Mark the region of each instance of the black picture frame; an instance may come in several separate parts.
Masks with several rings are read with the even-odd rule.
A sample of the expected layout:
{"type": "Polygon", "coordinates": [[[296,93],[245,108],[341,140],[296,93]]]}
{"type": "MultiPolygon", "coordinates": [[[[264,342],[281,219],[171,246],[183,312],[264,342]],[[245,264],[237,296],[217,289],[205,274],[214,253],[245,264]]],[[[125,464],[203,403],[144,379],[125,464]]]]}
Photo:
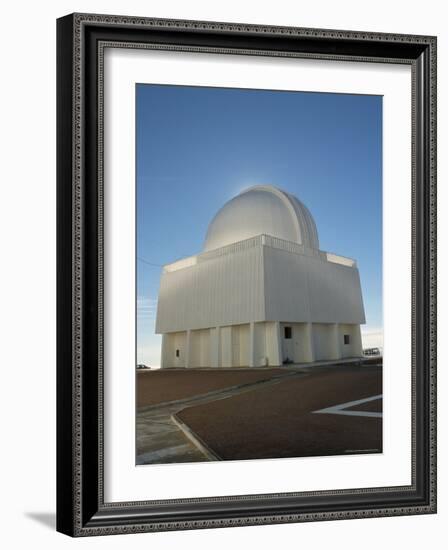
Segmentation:
{"type": "Polygon", "coordinates": [[[188,529],[432,513],[436,512],[436,37],[222,23],[86,14],[72,14],[57,20],[57,331],[57,530],[70,536],[84,536],[182,529],[188,529]],[[102,408],[103,401],[102,326],[103,275],[102,100],[102,47],[111,42],[127,48],[151,44],[163,48],[249,54],[387,63],[404,63],[412,66],[412,113],[413,139],[412,162],[412,332],[412,484],[407,486],[296,493],[252,495],[152,502],[150,493],[146,502],[104,503],[103,485],[102,408]]]}

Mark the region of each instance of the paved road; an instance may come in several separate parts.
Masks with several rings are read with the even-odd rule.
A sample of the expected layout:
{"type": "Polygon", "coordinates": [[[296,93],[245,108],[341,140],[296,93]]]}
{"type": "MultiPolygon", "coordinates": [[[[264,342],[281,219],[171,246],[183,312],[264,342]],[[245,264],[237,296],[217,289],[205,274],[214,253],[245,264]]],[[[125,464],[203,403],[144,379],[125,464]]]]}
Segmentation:
{"type": "Polygon", "coordinates": [[[290,377],[307,376],[302,371],[293,371],[289,374],[284,374],[265,380],[233,386],[225,389],[210,392],[192,397],[141,409],[137,413],[136,431],[137,435],[137,452],[136,465],[156,463],[202,462],[216,459],[205,447],[200,448],[189,439],[185,433],[174,420],[173,416],[189,406],[205,404],[210,402],[228,398],[266,386],[276,384],[290,377]]]}
{"type": "Polygon", "coordinates": [[[347,365],[336,367],[320,367],[307,370],[307,377],[283,379],[275,386],[264,386],[243,395],[235,395],[223,400],[218,400],[192,405],[177,414],[177,418],[186,425],[197,438],[205,442],[221,460],[234,460],[303,457],[382,452],[382,370],[380,366],[360,366],[347,365]]]}

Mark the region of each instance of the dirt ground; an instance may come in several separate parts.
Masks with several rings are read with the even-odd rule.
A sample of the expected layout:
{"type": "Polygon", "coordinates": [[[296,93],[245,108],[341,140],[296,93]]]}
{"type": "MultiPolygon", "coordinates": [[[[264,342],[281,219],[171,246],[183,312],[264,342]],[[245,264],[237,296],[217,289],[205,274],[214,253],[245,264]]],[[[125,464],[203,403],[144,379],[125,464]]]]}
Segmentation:
{"type": "Polygon", "coordinates": [[[198,369],[142,370],[136,372],[136,390],[137,408],[160,404],[175,400],[188,398],[193,396],[234,386],[270,379],[274,377],[290,374],[290,371],[281,368],[263,369],[254,368],[241,370],[233,368],[229,369],[210,370],[198,369]]]}
{"type": "MultiPolygon", "coordinates": [[[[178,413],[177,417],[189,427],[195,435],[223,460],[288,457],[313,456],[382,451],[382,418],[365,416],[354,416],[314,412],[322,409],[382,394],[382,366],[348,366],[317,368],[304,375],[286,379],[272,386],[262,386],[245,393],[187,408],[178,413]]],[[[347,408],[352,411],[381,412],[381,399],[347,408]]]]}

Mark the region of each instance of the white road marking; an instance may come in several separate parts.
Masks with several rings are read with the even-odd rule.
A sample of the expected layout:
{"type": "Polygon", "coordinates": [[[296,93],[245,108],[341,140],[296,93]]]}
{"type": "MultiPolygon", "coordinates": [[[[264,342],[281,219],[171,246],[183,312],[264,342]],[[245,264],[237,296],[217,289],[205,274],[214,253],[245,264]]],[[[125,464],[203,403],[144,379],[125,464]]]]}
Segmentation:
{"type": "Polygon", "coordinates": [[[378,395],[337,405],[316,411],[312,411],[315,413],[328,414],[335,414],[351,416],[373,417],[378,418],[382,418],[382,413],[378,412],[358,411],[351,411],[346,409],[382,398],[382,394],[378,395]]]}

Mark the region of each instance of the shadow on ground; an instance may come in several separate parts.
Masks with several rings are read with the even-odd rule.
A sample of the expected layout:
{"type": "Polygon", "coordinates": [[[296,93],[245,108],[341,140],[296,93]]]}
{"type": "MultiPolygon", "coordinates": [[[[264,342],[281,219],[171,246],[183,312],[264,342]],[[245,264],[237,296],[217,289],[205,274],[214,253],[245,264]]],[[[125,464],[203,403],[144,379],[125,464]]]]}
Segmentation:
{"type": "Polygon", "coordinates": [[[56,514],[53,512],[26,512],[25,515],[27,518],[31,519],[52,530],[56,530],[56,514]]]}

